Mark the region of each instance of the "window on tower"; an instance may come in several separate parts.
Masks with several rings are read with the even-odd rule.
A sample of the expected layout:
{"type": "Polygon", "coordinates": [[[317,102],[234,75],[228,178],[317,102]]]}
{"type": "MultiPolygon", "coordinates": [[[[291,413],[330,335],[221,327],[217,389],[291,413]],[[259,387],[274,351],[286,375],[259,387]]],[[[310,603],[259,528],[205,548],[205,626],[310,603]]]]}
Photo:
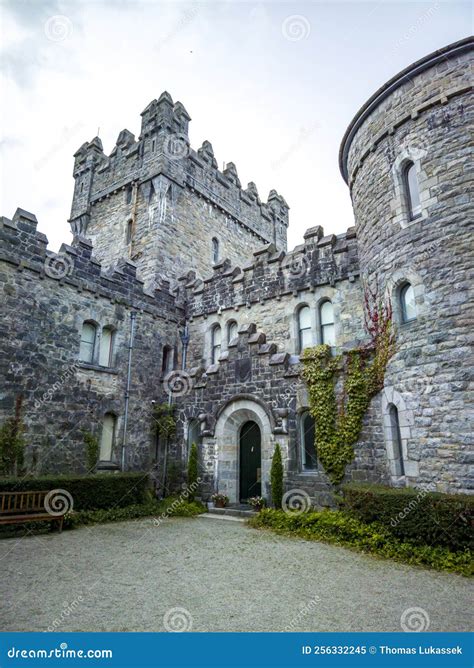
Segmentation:
{"type": "Polygon", "coordinates": [[[421,216],[421,207],[418,180],[415,164],[412,162],[408,162],[405,166],[403,173],[406,198],[407,202],[408,212],[410,220],[413,220],[421,216]]]}
{"type": "Polygon", "coordinates": [[[218,239],[214,237],[212,240],[212,263],[216,265],[219,261],[219,243],[218,239]]]}

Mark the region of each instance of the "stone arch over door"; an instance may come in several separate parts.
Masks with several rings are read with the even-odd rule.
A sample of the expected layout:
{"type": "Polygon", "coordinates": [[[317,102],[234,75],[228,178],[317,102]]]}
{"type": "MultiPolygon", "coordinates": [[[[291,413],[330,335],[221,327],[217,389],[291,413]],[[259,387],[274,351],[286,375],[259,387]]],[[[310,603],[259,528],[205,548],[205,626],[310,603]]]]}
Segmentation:
{"type": "Polygon", "coordinates": [[[268,412],[261,403],[250,399],[237,399],[229,402],[220,412],[217,419],[215,430],[215,443],[217,459],[216,488],[220,492],[228,496],[230,503],[239,503],[240,437],[242,426],[249,421],[254,422],[259,426],[261,435],[261,473],[262,493],[265,497],[268,493],[270,467],[274,448],[271,420],[268,412]]]}

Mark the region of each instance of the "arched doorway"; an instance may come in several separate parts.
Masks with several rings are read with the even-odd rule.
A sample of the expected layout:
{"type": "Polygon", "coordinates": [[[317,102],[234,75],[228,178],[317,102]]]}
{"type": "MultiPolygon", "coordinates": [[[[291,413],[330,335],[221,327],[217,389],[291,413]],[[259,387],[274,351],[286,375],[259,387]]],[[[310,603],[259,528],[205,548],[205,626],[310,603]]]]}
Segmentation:
{"type": "MultiPolygon", "coordinates": [[[[209,471],[210,465],[214,465],[214,490],[228,495],[230,503],[239,503],[241,498],[240,489],[240,470],[241,456],[240,439],[244,425],[249,422],[256,423],[260,431],[261,469],[260,481],[261,495],[267,497],[269,493],[270,471],[272,458],[274,450],[273,429],[273,423],[271,419],[271,413],[264,403],[253,397],[245,395],[239,395],[225,404],[218,413],[215,427],[214,438],[204,445],[206,461],[204,463],[209,471]]],[[[279,441],[283,453],[287,451],[287,437],[280,434],[279,441]]]]}
{"type": "Polygon", "coordinates": [[[248,421],[241,427],[239,440],[240,448],[240,492],[239,497],[241,502],[246,502],[251,496],[261,496],[261,434],[260,429],[257,423],[253,421],[248,421]]]}

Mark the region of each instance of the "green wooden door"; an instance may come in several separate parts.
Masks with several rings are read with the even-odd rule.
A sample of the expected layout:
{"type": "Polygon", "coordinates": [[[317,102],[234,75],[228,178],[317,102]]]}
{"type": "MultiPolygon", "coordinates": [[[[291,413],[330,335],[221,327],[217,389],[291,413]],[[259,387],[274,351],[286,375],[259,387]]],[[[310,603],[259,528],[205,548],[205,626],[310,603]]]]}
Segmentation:
{"type": "Polygon", "coordinates": [[[244,502],[249,498],[253,496],[261,495],[261,436],[260,429],[255,422],[249,421],[243,425],[240,434],[240,501],[244,502]]]}

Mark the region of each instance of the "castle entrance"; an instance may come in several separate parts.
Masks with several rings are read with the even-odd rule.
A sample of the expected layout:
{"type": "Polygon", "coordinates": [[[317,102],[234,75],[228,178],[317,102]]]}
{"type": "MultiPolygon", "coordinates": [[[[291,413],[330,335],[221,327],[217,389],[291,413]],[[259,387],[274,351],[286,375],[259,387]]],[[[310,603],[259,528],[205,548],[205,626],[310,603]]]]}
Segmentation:
{"type": "Polygon", "coordinates": [[[223,404],[217,415],[214,438],[211,444],[215,450],[216,457],[209,458],[209,462],[215,465],[214,489],[228,496],[230,503],[236,504],[253,496],[260,495],[269,497],[269,475],[274,446],[270,411],[264,403],[255,397],[244,395],[239,395],[223,404]]]}
{"type": "Polygon", "coordinates": [[[251,497],[261,495],[261,434],[260,429],[257,423],[253,421],[247,421],[241,428],[239,441],[240,445],[240,493],[239,497],[241,502],[245,502],[251,497]]]}

